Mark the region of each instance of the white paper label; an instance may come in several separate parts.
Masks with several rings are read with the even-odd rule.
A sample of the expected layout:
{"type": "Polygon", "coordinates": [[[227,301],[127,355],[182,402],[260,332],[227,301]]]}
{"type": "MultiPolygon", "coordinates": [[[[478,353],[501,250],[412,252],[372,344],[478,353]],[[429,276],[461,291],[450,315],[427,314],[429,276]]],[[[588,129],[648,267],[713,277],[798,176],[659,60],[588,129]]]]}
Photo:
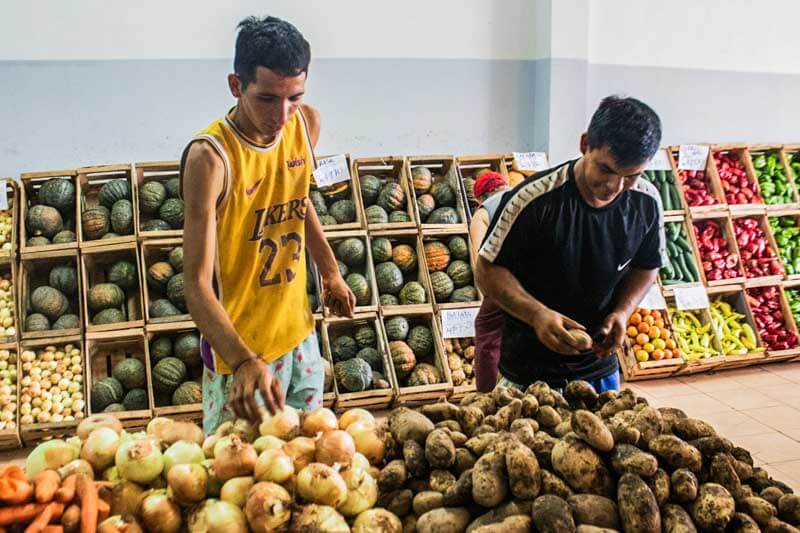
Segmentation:
{"type": "Polygon", "coordinates": [[[350,176],[345,155],[335,155],[319,159],[317,163],[319,167],[313,173],[317,186],[321,188],[332,185],[339,182],[350,180],[350,176]]]}
{"type": "Polygon", "coordinates": [[[549,163],[546,153],[542,152],[527,152],[523,153],[517,152],[513,152],[514,161],[518,170],[527,171],[539,171],[549,168],[549,163]]]}
{"type": "Polygon", "coordinates": [[[5,180],[0,180],[0,210],[5,210],[9,208],[8,200],[8,196],[7,185],[5,180]]]}
{"type": "Polygon", "coordinates": [[[682,310],[691,310],[704,309],[709,307],[709,301],[708,296],[704,287],[700,284],[684,287],[677,287],[673,290],[677,309],[682,310]]]}
{"type": "Polygon", "coordinates": [[[709,151],[709,145],[680,145],[679,150],[679,157],[678,168],[688,170],[705,170],[709,151]]]}
{"type": "Polygon", "coordinates": [[[648,291],[638,306],[645,309],[666,309],[666,302],[661,292],[660,287],[655,283],[648,291]]]}
{"type": "Polygon", "coordinates": [[[671,166],[668,155],[667,151],[663,149],[659,149],[651,160],[648,166],[648,170],[671,170],[671,166]]]}
{"type": "Polygon", "coordinates": [[[444,339],[452,338],[475,337],[475,328],[474,324],[479,308],[465,308],[463,309],[447,309],[441,310],[441,317],[442,335],[444,339]]]}

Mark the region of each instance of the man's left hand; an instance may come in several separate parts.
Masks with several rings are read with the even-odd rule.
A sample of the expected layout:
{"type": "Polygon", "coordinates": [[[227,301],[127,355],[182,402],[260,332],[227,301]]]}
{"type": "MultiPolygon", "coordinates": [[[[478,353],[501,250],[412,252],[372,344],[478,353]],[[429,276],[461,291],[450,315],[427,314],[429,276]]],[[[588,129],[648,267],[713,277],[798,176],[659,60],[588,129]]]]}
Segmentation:
{"type": "Polygon", "coordinates": [[[356,304],[356,299],[354,294],[346,283],[342,276],[338,272],[330,278],[323,278],[323,300],[325,304],[335,315],[349,318],[353,317],[354,308],[356,304]]]}
{"type": "Polygon", "coordinates": [[[600,357],[606,357],[611,356],[623,350],[623,345],[625,337],[626,323],[626,317],[619,313],[612,313],[605,320],[598,334],[604,338],[600,343],[594,345],[594,353],[600,357]]]}

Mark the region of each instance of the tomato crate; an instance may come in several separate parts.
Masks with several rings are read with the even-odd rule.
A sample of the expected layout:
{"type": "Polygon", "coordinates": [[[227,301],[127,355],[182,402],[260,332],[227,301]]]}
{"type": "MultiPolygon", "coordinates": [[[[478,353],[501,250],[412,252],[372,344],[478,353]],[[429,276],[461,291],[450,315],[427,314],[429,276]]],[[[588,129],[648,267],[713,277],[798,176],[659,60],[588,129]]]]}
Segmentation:
{"type": "Polygon", "coordinates": [[[139,270],[142,274],[143,284],[143,303],[145,323],[181,322],[190,321],[191,316],[183,298],[183,266],[182,239],[177,237],[172,239],[145,240],[140,245],[140,261],[139,270]],[[174,287],[181,287],[179,295],[169,299],[170,294],[178,290],[174,287]]]}
{"type": "Polygon", "coordinates": [[[398,310],[382,314],[381,326],[389,348],[389,354],[397,384],[398,392],[396,405],[414,405],[436,401],[449,397],[453,391],[452,379],[444,352],[444,347],[433,312],[405,312],[398,310]]]}
{"type": "Polygon", "coordinates": [[[183,236],[182,217],[173,216],[172,212],[183,212],[183,203],[180,193],[180,161],[156,161],[152,162],[140,162],[133,165],[135,178],[133,182],[133,195],[135,232],[139,239],[157,239],[178,238],[183,236]],[[165,216],[176,223],[180,220],[180,227],[174,227],[163,218],[161,214],[162,208],[165,216]]]}
{"type": "Polygon", "coordinates": [[[0,258],[4,257],[15,258],[18,245],[18,236],[20,224],[19,219],[19,210],[20,200],[19,187],[13,178],[5,178],[0,181],[0,197],[4,194],[7,196],[5,202],[0,201],[0,207],[5,203],[5,208],[0,210],[0,258]]]}
{"type": "MultiPolygon", "coordinates": [[[[332,365],[333,382],[336,395],[336,409],[343,410],[358,407],[370,409],[387,409],[398,395],[398,386],[389,355],[388,343],[385,338],[377,315],[372,313],[357,316],[352,319],[327,319],[321,324],[325,341],[325,356],[332,365]],[[356,359],[363,361],[371,368],[372,379],[369,384],[364,383],[364,372],[351,384],[356,389],[365,384],[365,390],[350,390],[345,384],[346,372],[360,372],[356,364],[347,362],[356,359]],[[379,372],[381,377],[376,377],[379,372]]],[[[357,365],[363,367],[363,362],[357,365]]]]}
{"type": "Polygon", "coordinates": [[[137,242],[135,221],[138,215],[135,211],[133,177],[133,164],[116,164],[110,165],[79,168],[77,172],[77,196],[80,208],[80,215],[77,221],[77,231],[79,246],[82,250],[137,242]]]}
{"type": "MultiPolygon", "coordinates": [[[[726,345],[730,345],[731,340],[726,342],[724,329],[726,325],[730,329],[730,324],[723,324],[728,319],[720,316],[718,312],[728,304],[733,312],[743,316],[738,321],[742,326],[750,329],[750,333],[744,335],[748,338],[752,335],[753,346],[743,346],[738,349],[746,349],[746,353],[730,354],[725,354],[725,361],[717,369],[722,370],[740,368],[757,364],[766,357],[766,351],[757,336],[753,317],[745,296],[743,286],[734,286],[708,288],[708,292],[711,303],[709,310],[712,320],[716,319],[715,326],[717,330],[717,338],[721,339],[720,343],[724,353],[726,345]]],[[[742,343],[747,342],[738,337],[742,343]]]]}
{"type": "Polygon", "coordinates": [[[138,328],[143,327],[145,322],[142,304],[142,282],[140,270],[139,250],[134,242],[99,247],[95,247],[84,250],[80,257],[82,282],[85,293],[83,300],[83,315],[86,332],[91,332],[138,328]],[[94,288],[100,284],[104,284],[102,291],[94,288]]]}
{"type": "Polygon", "coordinates": [[[202,420],[202,396],[201,391],[204,368],[202,354],[202,340],[196,325],[191,321],[181,322],[148,324],[146,328],[145,350],[152,387],[152,403],[154,415],[193,421],[202,420]],[[161,380],[157,378],[156,365],[167,358],[174,358],[182,362],[184,367],[170,360],[179,369],[185,369],[179,385],[174,387],[170,384],[161,385],[161,380]],[[175,392],[183,386],[178,398],[174,398],[175,392]]]}
{"type": "Polygon", "coordinates": [[[748,146],[753,174],[759,184],[759,188],[768,214],[772,214],[773,211],[794,210],[800,210],[800,195],[798,194],[796,178],[792,173],[788,157],[782,145],[768,144],[752,144],[748,146]]]}
{"type": "Polygon", "coordinates": [[[685,363],[678,350],[666,308],[656,309],[648,309],[639,307],[628,320],[624,349],[617,355],[625,381],[634,381],[667,377],[678,371],[685,363]],[[632,337],[633,329],[637,330],[636,335],[632,337]],[[638,341],[646,341],[643,345],[638,341]]]}
{"type": "Polygon", "coordinates": [[[374,268],[376,285],[379,295],[379,305],[381,312],[409,312],[413,311],[432,312],[432,293],[427,270],[424,260],[423,246],[421,239],[416,231],[400,230],[369,233],[369,242],[374,268]],[[389,262],[395,266],[381,266],[389,262]],[[411,285],[414,281],[418,285],[411,285]],[[403,300],[410,303],[403,304],[403,300]]]}
{"type": "Polygon", "coordinates": [[[76,200],[76,181],[77,171],[73,169],[24,173],[20,175],[18,218],[19,235],[18,239],[21,256],[32,252],[78,249],[76,224],[81,215],[76,200]],[[44,195],[50,204],[58,205],[58,208],[43,203],[39,193],[46,183],[44,195]],[[35,209],[34,215],[29,212],[36,206],[44,206],[35,209]]]}
{"type": "Polygon", "coordinates": [[[479,207],[479,200],[474,197],[473,190],[475,182],[480,175],[488,171],[492,171],[497,172],[508,178],[508,171],[502,154],[494,154],[496,155],[472,156],[462,156],[456,157],[456,165],[459,178],[466,199],[465,206],[466,212],[470,221],[476,209],[479,207]]]}
{"type": "MultiPolygon", "coordinates": [[[[30,414],[23,414],[27,402],[20,401],[20,436],[25,446],[31,446],[53,438],[66,438],[74,436],[78,423],[86,416],[87,408],[85,399],[87,394],[85,374],[86,372],[83,345],[81,335],[46,339],[24,340],[20,343],[20,399],[23,400],[25,395],[33,397],[34,391],[24,380],[31,375],[25,366],[25,359],[31,359],[35,365],[49,360],[58,361],[59,353],[63,361],[69,356],[69,370],[74,377],[81,376],[81,382],[72,381],[65,387],[70,399],[69,407],[64,407],[61,413],[55,413],[46,418],[42,415],[44,403],[39,407],[32,407],[30,414]]],[[[62,390],[63,384],[60,380],[56,387],[62,390]]]]}
{"type": "Polygon", "coordinates": [[[80,273],[79,256],[77,248],[68,250],[29,252],[21,258],[17,279],[18,311],[18,326],[20,339],[25,340],[79,336],[83,333],[83,311],[81,295],[83,291],[82,280],[80,273]],[[38,288],[40,300],[34,307],[33,294],[38,288]]]}
{"type": "MultiPolygon", "coordinates": [[[[678,347],[685,362],[683,366],[676,371],[674,375],[683,375],[707,372],[718,367],[725,362],[725,356],[721,355],[721,346],[713,328],[711,316],[708,308],[702,309],[681,311],[676,309],[674,296],[667,294],[668,316],[672,331],[678,347]],[[693,352],[684,332],[679,331],[680,326],[677,313],[690,313],[700,326],[704,328],[709,335],[708,346],[702,349],[702,355],[698,349],[693,352]]],[[[699,339],[697,344],[700,346],[704,343],[699,339]]]]}
{"type": "Polygon", "coordinates": [[[443,344],[443,353],[453,384],[453,391],[450,397],[451,401],[459,400],[469,393],[477,391],[477,384],[474,370],[476,346],[474,336],[468,337],[457,337],[445,338],[445,332],[442,322],[442,311],[438,310],[434,323],[443,344]]]}
{"type": "Polygon", "coordinates": [[[87,376],[87,403],[89,415],[105,412],[112,412],[121,421],[127,421],[130,427],[145,427],[152,417],[153,410],[152,383],[149,363],[145,347],[145,333],[141,328],[127,330],[98,332],[87,334],[85,341],[85,348],[87,376]],[[115,384],[107,378],[113,378],[122,385],[122,393],[115,384]],[[139,363],[124,362],[129,359],[133,359],[139,363]],[[113,405],[112,411],[106,411],[113,405]]]}
{"type": "Polygon", "coordinates": [[[454,156],[409,156],[406,160],[406,170],[412,194],[416,219],[421,230],[438,229],[464,231],[468,231],[468,218],[456,163],[454,156]]]}
{"type": "Polygon", "coordinates": [[[766,213],[766,206],[760,192],[759,182],[756,176],[748,147],[744,144],[717,144],[711,146],[709,160],[714,178],[720,185],[726,198],[726,202],[732,215],[745,214],[757,215],[766,213]]]}
{"type": "Polygon", "coordinates": [[[3,387],[9,387],[4,391],[0,391],[0,450],[7,450],[20,448],[22,444],[20,436],[20,388],[19,377],[22,372],[20,362],[17,342],[0,344],[0,379],[3,387]]]}
{"type": "Polygon", "coordinates": [[[337,398],[337,393],[333,376],[333,365],[326,347],[328,343],[326,332],[323,331],[322,323],[323,319],[321,315],[315,318],[315,333],[320,355],[324,369],[324,376],[323,395],[322,406],[328,408],[335,409],[337,398]]]}
{"type": "Polygon", "coordinates": [[[687,206],[692,217],[706,213],[715,212],[728,213],[728,208],[722,187],[714,170],[714,165],[710,150],[704,171],[692,171],[679,168],[679,146],[670,146],[669,152],[675,164],[674,170],[676,180],[679,185],[679,190],[683,206],[687,206]],[[700,204],[692,198],[698,197],[690,190],[706,190],[708,198],[714,203],[708,204],[700,204]],[[701,188],[699,182],[703,183],[701,188]],[[698,185],[696,187],[690,184],[698,185]]]}
{"type": "Polygon", "coordinates": [[[483,297],[477,289],[474,278],[474,269],[477,258],[468,233],[438,230],[423,230],[422,243],[422,259],[425,263],[433,297],[433,301],[437,310],[442,309],[473,307],[483,302],[483,297]]]}
{"type": "Polygon", "coordinates": [[[9,257],[0,256],[0,345],[15,343],[19,338],[21,326],[19,315],[19,293],[18,289],[19,285],[18,269],[16,260],[9,257]]]}
{"type": "Polygon", "coordinates": [[[780,316],[784,327],[790,332],[797,336],[798,332],[797,324],[794,318],[791,306],[789,304],[782,284],[779,283],[774,285],[767,285],[756,287],[747,287],[745,292],[747,304],[754,319],[756,329],[756,333],[760,346],[766,347],[766,358],[761,361],[767,363],[792,360],[800,357],[800,345],[797,341],[786,348],[780,348],[772,349],[769,342],[765,341],[765,333],[762,331],[758,321],[758,309],[756,305],[759,296],[773,287],[776,289],[776,295],[777,303],[780,309],[780,316]]]}
{"type": "Polygon", "coordinates": [[[733,227],[729,217],[711,213],[694,218],[691,224],[696,256],[699,260],[698,265],[707,286],[712,287],[716,286],[742,284],[745,280],[745,275],[741,263],[739,252],[733,227]]]}
{"type": "MultiPolygon", "coordinates": [[[[375,280],[375,274],[371,247],[365,230],[357,230],[325,234],[327,239],[334,252],[340,271],[346,282],[356,297],[355,313],[378,312],[378,292],[375,280]]],[[[323,316],[333,316],[333,311],[323,304],[323,316]]]]}
{"type": "Polygon", "coordinates": [[[659,283],[667,290],[671,290],[677,287],[682,287],[697,283],[706,283],[705,277],[699,261],[699,253],[694,231],[691,225],[683,215],[664,217],[665,235],[667,239],[666,251],[669,264],[661,268],[659,272],[659,283]]]}
{"type": "Polygon", "coordinates": [[[353,161],[351,175],[354,185],[358,190],[358,201],[363,209],[366,226],[370,231],[399,230],[417,229],[416,208],[413,204],[414,199],[407,174],[406,159],[402,156],[386,156],[384,157],[358,158],[353,161]],[[377,205],[381,209],[373,208],[377,205]]]}
{"type": "Polygon", "coordinates": [[[732,225],[736,238],[739,255],[746,278],[745,285],[749,287],[779,283],[784,278],[785,274],[772,233],[765,215],[745,215],[732,217],[732,225]],[[768,273],[759,273],[752,270],[752,262],[763,263],[770,257],[776,265],[768,264],[768,273]],[[763,248],[752,240],[753,236],[765,239],[766,244],[763,248]]]}
{"type": "MultiPolygon", "coordinates": [[[[353,167],[349,154],[341,154],[345,159],[348,172],[348,179],[319,189],[313,177],[309,197],[313,207],[319,217],[325,232],[331,232],[355,230],[366,228],[365,218],[359,195],[355,192],[357,181],[353,180],[350,172],[353,167]]],[[[320,165],[334,156],[316,157],[316,167],[320,165]]]]}

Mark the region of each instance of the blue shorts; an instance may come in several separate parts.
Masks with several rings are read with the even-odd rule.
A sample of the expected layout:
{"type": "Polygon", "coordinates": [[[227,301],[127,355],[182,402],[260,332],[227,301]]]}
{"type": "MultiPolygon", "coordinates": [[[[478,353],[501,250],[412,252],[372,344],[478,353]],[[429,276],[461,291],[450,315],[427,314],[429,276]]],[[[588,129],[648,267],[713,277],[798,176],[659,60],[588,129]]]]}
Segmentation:
{"type": "MultiPolygon", "coordinates": [[[[620,377],[619,370],[618,370],[608,376],[594,380],[590,380],[588,381],[595,389],[598,394],[610,390],[618,391],[620,387],[620,377]]],[[[502,387],[509,388],[513,387],[524,391],[527,387],[515,383],[500,375],[496,387],[502,387]]]]}

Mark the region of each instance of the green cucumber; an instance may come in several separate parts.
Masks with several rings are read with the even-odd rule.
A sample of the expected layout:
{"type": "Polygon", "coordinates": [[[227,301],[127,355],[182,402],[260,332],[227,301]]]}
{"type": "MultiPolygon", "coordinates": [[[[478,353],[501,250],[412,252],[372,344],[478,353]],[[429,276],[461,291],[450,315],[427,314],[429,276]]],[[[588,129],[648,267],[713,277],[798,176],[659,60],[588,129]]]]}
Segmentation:
{"type": "Polygon", "coordinates": [[[662,202],[663,210],[668,211],[672,210],[671,201],[667,185],[662,182],[658,182],[657,186],[662,202]]]}
{"type": "Polygon", "coordinates": [[[667,223],[667,227],[668,241],[672,241],[677,238],[680,232],[680,227],[679,223],[667,223]]]}
{"type": "Polygon", "coordinates": [[[693,254],[691,252],[687,252],[685,256],[685,263],[691,273],[692,281],[696,282],[700,280],[699,272],[696,265],[693,254]]]}
{"type": "Polygon", "coordinates": [[[674,259],[675,258],[679,255],[680,255],[680,251],[677,245],[672,241],[668,241],[666,244],[669,256],[674,259]]]}
{"type": "Polygon", "coordinates": [[[673,184],[670,184],[669,190],[670,190],[671,203],[672,203],[674,209],[681,209],[682,203],[678,191],[673,184]]]}
{"type": "Polygon", "coordinates": [[[681,236],[674,240],[674,243],[679,247],[683,249],[683,251],[687,252],[691,254],[693,253],[693,251],[685,236],[681,236]]]}

